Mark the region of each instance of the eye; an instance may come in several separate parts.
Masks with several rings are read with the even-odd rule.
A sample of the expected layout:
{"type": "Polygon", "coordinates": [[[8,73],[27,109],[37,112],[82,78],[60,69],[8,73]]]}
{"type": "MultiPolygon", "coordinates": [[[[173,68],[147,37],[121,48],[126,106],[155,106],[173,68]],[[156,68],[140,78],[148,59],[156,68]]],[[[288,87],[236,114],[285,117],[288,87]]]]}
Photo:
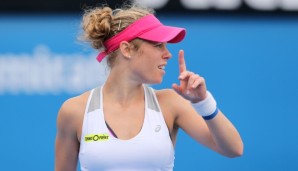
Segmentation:
{"type": "Polygon", "coordinates": [[[154,47],[162,48],[163,47],[163,43],[156,43],[155,42],[154,47]]]}

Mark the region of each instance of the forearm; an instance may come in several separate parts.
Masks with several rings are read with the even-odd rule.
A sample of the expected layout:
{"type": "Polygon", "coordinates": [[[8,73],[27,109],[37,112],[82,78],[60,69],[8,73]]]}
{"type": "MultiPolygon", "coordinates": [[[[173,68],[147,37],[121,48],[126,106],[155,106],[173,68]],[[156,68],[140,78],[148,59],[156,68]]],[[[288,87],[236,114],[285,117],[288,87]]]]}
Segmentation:
{"type": "Polygon", "coordinates": [[[228,157],[234,157],[241,156],[243,152],[243,143],[240,136],[238,132],[231,122],[227,119],[221,111],[218,111],[218,112],[217,116],[212,119],[206,121],[208,127],[212,138],[213,140],[216,145],[218,151],[222,154],[228,157]]]}
{"type": "Polygon", "coordinates": [[[233,125],[224,115],[217,107],[217,104],[214,98],[211,93],[207,91],[207,95],[205,99],[197,103],[192,103],[192,104],[194,108],[204,119],[208,127],[210,133],[211,139],[212,137],[211,142],[213,142],[213,148],[220,153],[226,156],[230,157],[234,157],[242,155],[243,149],[243,144],[240,136],[236,129],[233,125]]]}

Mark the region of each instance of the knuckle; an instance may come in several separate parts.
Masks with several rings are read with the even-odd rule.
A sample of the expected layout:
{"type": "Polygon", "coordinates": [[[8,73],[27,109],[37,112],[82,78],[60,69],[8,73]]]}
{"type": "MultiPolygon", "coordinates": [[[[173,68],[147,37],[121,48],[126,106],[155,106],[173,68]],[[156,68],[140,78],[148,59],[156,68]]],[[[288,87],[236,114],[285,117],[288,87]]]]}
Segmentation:
{"type": "Polygon", "coordinates": [[[193,74],[194,76],[194,73],[190,71],[188,71],[188,74],[192,76],[193,74]]]}

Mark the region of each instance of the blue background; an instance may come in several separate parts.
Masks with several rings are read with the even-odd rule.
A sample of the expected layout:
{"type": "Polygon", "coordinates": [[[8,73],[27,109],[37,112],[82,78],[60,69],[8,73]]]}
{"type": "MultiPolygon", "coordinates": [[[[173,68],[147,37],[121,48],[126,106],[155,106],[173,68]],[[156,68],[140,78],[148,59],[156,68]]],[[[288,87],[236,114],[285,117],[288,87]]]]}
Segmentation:
{"type": "MultiPolygon", "coordinates": [[[[169,61],[163,83],[153,87],[157,89],[164,88],[170,88],[172,83],[177,82],[178,72],[177,54],[179,49],[184,49],[188,69],[200,74],[206,78],[208,89],[213,93],[221,109],[237,128],[241,135],[245,146],[243,157],[231,159],[221,156],[197,143],[180,130],[177,141],[176,150],[175,170],[179,171],[186,170],[228,170],[233,171],[244,170],[270,170],[274,171],[283,170],[291,171],[298,170],[298,126],[297,121],[298,71],[298,20],[294,18],[260,17],[251,17],[247,16],[237,17],[165,15],[160,15],[160,19],[166,24],[176,25],[187,29],[187,36],[182,43],[168,46],[174,57],[169,61]]],[[[29,95],[22,93],[15,95],[8,92],[0,95],[0,152],[1,170],[24,170],[49,171],[54,169],[54,149],[57,113],[63,101],[75,95],[64,92],[57,94],[46,93],[42,95],[36,94],[29,95]]],[[[39,44],[44,44],[56,53],[81,53],[91,52],[75,40],[78,34],[81,15],[37,15],[16,16],[0,15],[0,54],[11,53],[32,53],[33,48],[39,44]]]]}

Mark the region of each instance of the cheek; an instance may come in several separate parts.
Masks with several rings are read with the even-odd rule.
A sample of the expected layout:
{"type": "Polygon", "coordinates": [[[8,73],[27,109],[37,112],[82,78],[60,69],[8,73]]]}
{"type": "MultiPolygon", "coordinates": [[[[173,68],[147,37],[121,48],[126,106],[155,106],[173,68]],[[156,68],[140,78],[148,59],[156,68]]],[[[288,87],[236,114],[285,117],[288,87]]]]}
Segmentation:
{"type": "Polygon", "coordinates": [[[133,65],[131,67],[132,72],[138,75],[140,76],[138,77],[145,77],[152,72],[152,64],[151,64],[144,60],[137,60],[139,61],[135,61],[133,65]]]}
{"type": "Polygon", "coordinates": [[[144,61],[141,63],[139,63],[135,65],[134,66],[133,72],[135,73],[138,79],[142,80],[142,82],[150,84],[154,84],[159,83],[162,81],[163,72],[162,74],[161,72],[152,61],[144,61]]]}
{"type": "Polygon", "coordinates": [[[155,71],[154,64],[153,64],[148,61],[149,62],[144,62],[139,64],[136,66],[135,67],[140,74],[144,75],[148,75],[148,76],[150,75],[155,71]]]}
{"type": "Polygon", "coordinates": [[[134,67],[138,67],[140,70],[147,71],[152,71],[156,66],[156,62],[157,60],[152,57],[154,56],[148,55],[142,55],[137,57],[139,58],[136,60],[134,65],[136,66],[134,67]]]}
{"type": "MultiPolygon", "coordinates": [[[[154,79],[159,76],[161,72],[160,71],[157,67],[158,67],[159,56],[161,55],[157,54],[155,53],[157,52],[150,50],[150,51],[146,49],[146,51],[143,50],[138,53],[139,56],[136,57],[133,65],[134,69],[134,72],[144,79],[154,81],[151,79],[154,79]]],[[[157,81],[156,79],[155,81],[157,81]]]]}

